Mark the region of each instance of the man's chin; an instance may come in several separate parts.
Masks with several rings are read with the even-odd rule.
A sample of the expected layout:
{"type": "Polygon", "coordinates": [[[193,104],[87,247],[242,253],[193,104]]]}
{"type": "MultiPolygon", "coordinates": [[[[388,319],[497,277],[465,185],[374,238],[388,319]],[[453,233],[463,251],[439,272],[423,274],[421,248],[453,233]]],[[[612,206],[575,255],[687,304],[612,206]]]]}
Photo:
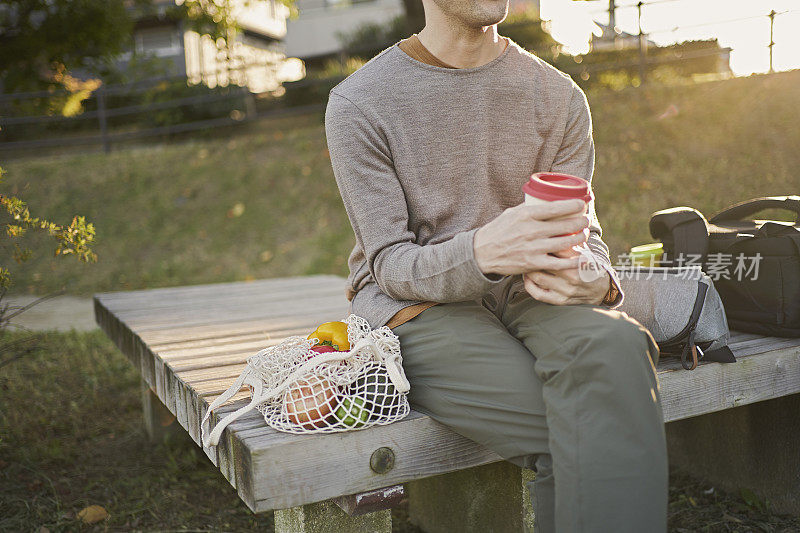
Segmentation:
{"type": "Polygon", "coordinates": [[[489,26],[500,23],[507,17],[509,4],[509,0],[479,0],[480,11],[482,15],[480,23],[481,26],[489,26]]]}
{"type": "Polygon", "coordinates": [[[507,18],[503,15],[502,17],[498,17],[492,16],[483,17],[479,20],[474,23],[474,27],[488,27],[493,25],[498,24],[507,18]]]}

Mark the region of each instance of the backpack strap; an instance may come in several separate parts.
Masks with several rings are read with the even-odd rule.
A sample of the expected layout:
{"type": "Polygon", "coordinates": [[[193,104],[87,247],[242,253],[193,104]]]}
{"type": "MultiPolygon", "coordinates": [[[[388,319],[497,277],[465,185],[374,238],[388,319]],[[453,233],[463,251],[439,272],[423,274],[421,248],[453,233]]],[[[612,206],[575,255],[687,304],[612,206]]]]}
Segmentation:
{"type": "Polygon", "coordinates": [[[785,196],[765,197],[748,200],[727,208],[710,219],[711,224],[724,221],[735,221],[746,220],[759,211],[770,208],[786,210],[795,213],[795,223],[800,222],[800,196],[794,195],[790,196],[785,196]]]}
{"type": "Polygon", "coordinates": [[[682,350],[681,355],[681,363],[684,369],[689,370],[694,370],[698,365],[698,348],[694,340],[695,338],[695,332],[692,330],[687,341],[682,350]]]}
{"type": "Polygon", "coordinates": [[[708,224],[704,216],[698,210],[688,207],[676,207],[655,212],[651,216],[649,226],[652,237],[662,241],[667,256],[663,263],[670,263],[674,266],[688,266],[675,264],[675,260],[683,255],[684,259],[688,256],[699,256],[700,264],[704,263],[708,254],[709,238],[708,224]]]}

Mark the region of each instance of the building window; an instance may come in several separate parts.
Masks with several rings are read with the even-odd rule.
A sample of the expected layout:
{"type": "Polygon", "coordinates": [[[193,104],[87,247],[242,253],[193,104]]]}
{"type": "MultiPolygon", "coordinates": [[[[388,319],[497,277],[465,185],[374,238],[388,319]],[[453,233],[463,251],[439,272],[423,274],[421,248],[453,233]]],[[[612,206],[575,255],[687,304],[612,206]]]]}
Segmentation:
{"type": "Polygon", "coordinates": [[[353,4],[365,3],[369,2],[373,2],[376,0],[324,0],[327,7],[331,7],[346,6],[353,4]]]}
{"type": "Polygon", "coordinates": [[[174,27],[166,27],[164,28],[150,28],[137,31],[134,36],[135,50],[136,53],[160,52],[171,51],[180,48],[179,36],[174,27]]]}

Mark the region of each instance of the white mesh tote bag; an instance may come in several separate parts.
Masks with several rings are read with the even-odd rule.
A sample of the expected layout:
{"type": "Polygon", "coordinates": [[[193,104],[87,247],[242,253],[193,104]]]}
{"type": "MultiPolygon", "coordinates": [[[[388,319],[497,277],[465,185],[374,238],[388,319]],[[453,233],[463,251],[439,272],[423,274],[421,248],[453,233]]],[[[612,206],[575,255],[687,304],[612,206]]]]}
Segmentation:
{"type": "Polygon", "coordinates": [[[278,344],[262,350],[248,358],[246,368],[233,384],[209,406],[201,425],[203,446],[216,446],[225,427],[255,407],[262,413],[267,424],[276,430],[293,433],[326,433],[362,429],[376,425],[384,425],[404,418],[411,411],[406,396],[410,386],[403,371],[399,339],[386,325],[373,330],[364,318],[351,314],[345,320],[350,347],[349,351],[331,351],[322,353],[312,350],[318,340],[297,336],[288,337],[278,344]],[[245,385],[250,388],[251,402],[223,418],[212,430],[208,430],[208,422],[212,412],[233,397],[245,385]]]}

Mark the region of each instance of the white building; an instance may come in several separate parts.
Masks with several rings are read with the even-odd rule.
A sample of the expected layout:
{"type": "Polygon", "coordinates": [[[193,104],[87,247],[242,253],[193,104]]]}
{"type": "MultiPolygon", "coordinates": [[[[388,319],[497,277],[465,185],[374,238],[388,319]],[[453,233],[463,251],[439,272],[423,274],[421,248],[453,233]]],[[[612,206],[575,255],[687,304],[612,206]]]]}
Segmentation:
{"type": "Polygon", "coordinates": [[[253,93],[275,90],[282,83],[281,70],[286,57],[283,40],[287,32],[286,20],[290,10],[276,0],[263,0],[252,2],[246,7],[243,1],[234,15],[242,30],[236,37],[229,51],[219,49],[208,35],[200,35],[166,16],[166,8],[171,6],[177,0],[156,0],[160,9],[152,16],[138,20],[135,27],[133,49],[120,57],[122,66],[134,55],[150,55],[170,59],[174,65],[173,74],[185,74],[190,82],[197,83],[202,82],[211,87],[233,83],[242,86],[248,86],[253,93]]]}

